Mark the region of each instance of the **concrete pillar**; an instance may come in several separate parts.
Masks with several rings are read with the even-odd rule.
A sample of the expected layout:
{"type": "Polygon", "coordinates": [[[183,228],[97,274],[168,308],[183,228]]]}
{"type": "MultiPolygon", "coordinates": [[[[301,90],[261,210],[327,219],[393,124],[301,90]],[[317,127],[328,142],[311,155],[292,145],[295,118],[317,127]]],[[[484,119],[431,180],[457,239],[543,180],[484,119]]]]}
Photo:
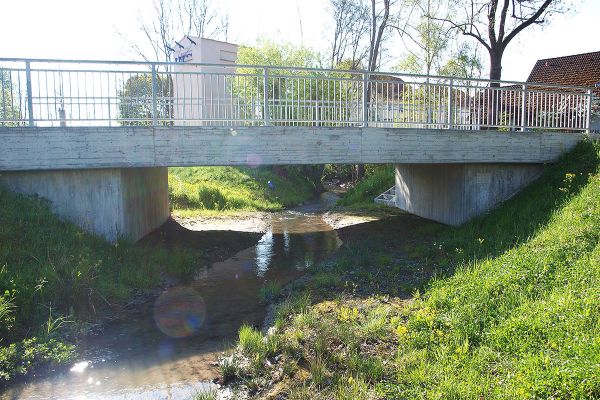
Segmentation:
{"type": "Polygon", "coordinates": [[[491,209],[503,201],[507,200],[541,175],[543,171],[543,165],[537,164],[396,164],[396,206],[410,213],[429,219],[451,225],[459,225],[491,209]]]}
{"type": "Polygon", "coordinates": [[[112,242],[121,236],[135,242],[158,227],[169,218],[167,167],[153,167],[151,168],[125,168],[4,172],[0,173],[0,181],[9,189],[23,194],[36,195],[48,199],[54,212],[65,219],[78,225],[88,232],[101,236],[112,242]]]}

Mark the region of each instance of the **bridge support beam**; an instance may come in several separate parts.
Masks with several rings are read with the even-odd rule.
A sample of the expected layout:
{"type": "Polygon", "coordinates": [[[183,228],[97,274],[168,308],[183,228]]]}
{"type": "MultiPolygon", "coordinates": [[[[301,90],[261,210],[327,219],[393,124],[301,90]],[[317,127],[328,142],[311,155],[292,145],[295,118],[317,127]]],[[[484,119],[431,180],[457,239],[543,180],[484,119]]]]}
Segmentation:
{"type": "Polygon", "coordinates": [[[395,178],[396,192],[396,206],[401,209],[413,214],[449,225],[459,225],[474,217],[484,213],[514,195],[540,176],[543,170],[543,165],[537,164],[396,164],[396,174],[395,178]]]}
{"type": "Polygon", "coordinates": [[[167,167],[152,167],[150,168],[119,168],[97,169],[0,172],[0,179],[7,188],[20,193],[39,196],[48,199],[54,212],[65,219],[78,225],[88,232],[101,236],[112,242],[121,237],[134,241],[138,240],[164,223],[169,216],[167,167]]]}

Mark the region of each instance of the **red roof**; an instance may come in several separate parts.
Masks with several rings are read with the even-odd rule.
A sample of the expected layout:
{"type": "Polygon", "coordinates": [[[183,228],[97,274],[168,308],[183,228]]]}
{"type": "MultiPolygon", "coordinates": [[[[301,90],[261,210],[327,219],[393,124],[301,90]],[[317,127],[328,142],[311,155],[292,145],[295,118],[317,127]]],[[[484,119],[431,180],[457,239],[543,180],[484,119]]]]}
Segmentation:
{"type": "Polygon", "coordinates": [[[528,83],[543,83],[593,87],[595,84],[600,82],[600,51],[587,53],[560,57],[538,60],[532,70],[527,80],[528,83]]]}

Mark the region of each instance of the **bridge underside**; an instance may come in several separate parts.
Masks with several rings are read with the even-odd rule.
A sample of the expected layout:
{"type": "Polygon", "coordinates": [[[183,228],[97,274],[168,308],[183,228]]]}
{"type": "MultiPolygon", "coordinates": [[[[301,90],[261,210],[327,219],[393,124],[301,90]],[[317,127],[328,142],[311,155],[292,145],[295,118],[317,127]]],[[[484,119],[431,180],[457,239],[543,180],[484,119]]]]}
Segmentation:
{"type": "Polygon", "coordinates": [[[27,194],[37,194],[50,200],[56,213],[78,224],[87,230],[114,241],[119,235],[136,241],[163,223],[169,215],[167,177],[167,166],[250,165],[392,163],[396,164],[396,206],[412,213],[448,224],[459,224],[483,212],[516,193],[539,175],[543,164],[552,162],[582,139],[584,135],[548,132],[517,132],[341,127],[294,127],[272,126],[238,127],[196,127],[190,127],[0,128],[0,178],[10,189],[27,194]]]}

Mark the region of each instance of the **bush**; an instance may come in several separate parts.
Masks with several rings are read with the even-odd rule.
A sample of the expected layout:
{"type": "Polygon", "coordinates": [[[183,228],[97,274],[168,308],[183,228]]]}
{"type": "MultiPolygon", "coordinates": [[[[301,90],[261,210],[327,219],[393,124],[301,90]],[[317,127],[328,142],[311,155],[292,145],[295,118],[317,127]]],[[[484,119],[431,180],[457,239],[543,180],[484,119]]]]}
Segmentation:
{"type": "Polygon", "coordinates": [[[62,343],[54,339],[50,339],[46,341],[35,338],[30,338],[10,345],[5,347],[0,347],[0,384],[4,383],[18,376],[22,376],[30,372],[44,368],[50,368],[70,362],[75,359],[75,355],[74,346],[62,343]]]}
{"type": "Polygon", "coordinates": [[[374,204],[375,197],[384,192],[394,185],[394,169],[392,165],[387,165],[375,169],[369,173],[366,177],[355,186],[347,191],[343,198],[338,201],[338,205],[344,206],[357,207],[370,206],[374,204]]]}
{"type": "Polygon", "coordinates": [[[200,185],[198,191],[198,198],[200,207],[205,209],[218,210],[222,210],[226,208],[227,204],[227,200],[223,194],[218,187],[214,187],[207,185],[200,185]]]}

